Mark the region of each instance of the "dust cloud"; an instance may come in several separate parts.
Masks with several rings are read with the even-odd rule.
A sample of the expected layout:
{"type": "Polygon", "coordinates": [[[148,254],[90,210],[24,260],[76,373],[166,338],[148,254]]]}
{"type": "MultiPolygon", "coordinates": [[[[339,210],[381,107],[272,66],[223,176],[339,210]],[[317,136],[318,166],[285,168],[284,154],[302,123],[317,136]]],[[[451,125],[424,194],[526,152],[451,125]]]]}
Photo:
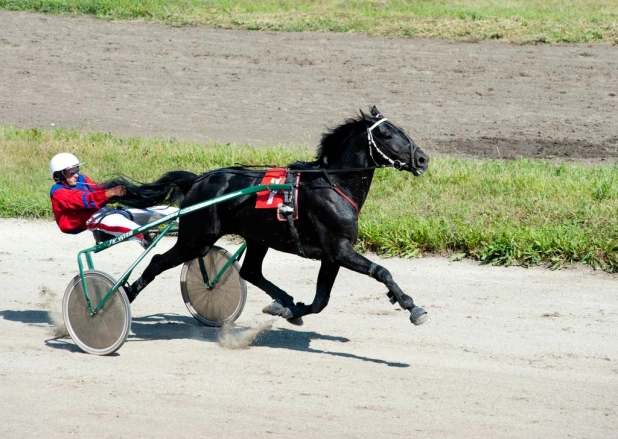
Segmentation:
{"type": "Polygon", "coordinates": [[[272,327],[275,320],[274,319],[270,321],[262,323],[256,328],[243,328],[237,327],[232,324],[224,324],[220,331],[218,339],[220,346],[229,349],[241,349],[248,348],[254,340],[262,334],[270,330],[272,327]]]}
{"type": "Polygon", "coordinates": [[[49,319],[51,323],[50,330],[52,337],[57,338],[65,337],[69,335],[65,325],[61,310],[57,304],[62,302],[62,299],[58,299],[58,294],[46,286],[42,286],[40,290],[40,296],[43,300],[42,305],[43,309],[47,311],[49,319]]]}

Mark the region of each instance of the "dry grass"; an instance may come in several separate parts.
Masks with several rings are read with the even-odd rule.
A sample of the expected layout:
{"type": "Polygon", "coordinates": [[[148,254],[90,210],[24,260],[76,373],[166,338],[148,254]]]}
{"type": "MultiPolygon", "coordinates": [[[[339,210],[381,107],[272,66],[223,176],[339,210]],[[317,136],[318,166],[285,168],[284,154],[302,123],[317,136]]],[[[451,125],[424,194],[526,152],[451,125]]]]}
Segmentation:
{"type": "Polygon", "coordinates": [[[205,1],[189,0],[170,2],[165,0],[0,0],[0,8],[62,14],[87,14],[110,20],[134,20],[159,22],[171,25],[205,25],[228,28],[295,32],[304,31],[331,32],[345,32],[398,37],[437,38],[472,41],[493,39],[516,43],[571,43],[602,42],[618,43],[618,3],[614,0],[513,0],[509,1],[487,0],[420,0],[412,2],[401,0],[325,0],[319,1],[281,0],[242,1],[216,0],[205,1]]]}

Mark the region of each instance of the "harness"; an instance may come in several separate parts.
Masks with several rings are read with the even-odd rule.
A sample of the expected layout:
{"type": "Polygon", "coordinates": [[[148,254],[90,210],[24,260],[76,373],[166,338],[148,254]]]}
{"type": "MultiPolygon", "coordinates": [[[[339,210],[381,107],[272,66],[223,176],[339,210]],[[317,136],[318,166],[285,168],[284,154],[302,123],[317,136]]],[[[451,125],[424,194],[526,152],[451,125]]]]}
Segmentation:
{"type": "MultiPolygon", "coordinates": [[[[367,128],[367,134],[369,154],[375,166],[347,169],[336,169],[328,170],[324,169],[308,170],[302,170],[303,173],[323,173],[330,186],[330,188],[351,204],[356,210],[358,219],[360,212],[358,204],[339,187],[331,178],[331,173],[350,172],[369,170],[387,167],[388,165],[379,165],[376,161],[373,155],[373,149],[395,169],[402,170],[407,168],[411,170],[414,169],[413,160],[418,147],[410,141],[410,163],[404,163],[398,160],[393,160],[379,148],[375,141],[372,131],[377,127],[389,119],[382,118],[367,128]]],[[[294,224],[294,220],[298,218],[296,197],[299,185],[300,175],[300,171],[287,170],[288,179],[287,183],[293,183],[293,188],[292,193],[286,195],[286,203],[282,204],[278,210],[278,214],[279,218],[285,217],[289,225],[291,234],[296,244],[299,253],[302,257],[306,257],[299,235],[294,224]],[[297,178],[293,177],[298,174],[297,178]]]]}
{"type": "Polygon", "coordinates": [[[288,172],[286,175],[286,183],[292,185],[292,190],[284,193],[285,198],[283,203],[277,208],[277,216],[280,221],[284,221],[286,220],[289,226],[291,235],[294,240],[300,255],[304,258],[306,257],[298,232],[293,222],[298,218],[298,204],[297,197],[300,184],[300,172],[288,172]]]}

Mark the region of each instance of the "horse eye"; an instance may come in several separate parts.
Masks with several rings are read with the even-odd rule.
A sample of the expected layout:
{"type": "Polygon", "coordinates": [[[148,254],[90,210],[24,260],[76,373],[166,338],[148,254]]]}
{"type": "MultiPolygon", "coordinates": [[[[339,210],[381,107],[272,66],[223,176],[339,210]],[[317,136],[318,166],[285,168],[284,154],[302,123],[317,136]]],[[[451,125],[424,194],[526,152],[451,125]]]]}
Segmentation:
{"type": "Polygon", "coordinates": [[[390,130],[386,129],[386,127],[382,126],[380,126],[379,129],[381,136],[386,139],[390,139],[392,138],[392,134],[390,130]]]}

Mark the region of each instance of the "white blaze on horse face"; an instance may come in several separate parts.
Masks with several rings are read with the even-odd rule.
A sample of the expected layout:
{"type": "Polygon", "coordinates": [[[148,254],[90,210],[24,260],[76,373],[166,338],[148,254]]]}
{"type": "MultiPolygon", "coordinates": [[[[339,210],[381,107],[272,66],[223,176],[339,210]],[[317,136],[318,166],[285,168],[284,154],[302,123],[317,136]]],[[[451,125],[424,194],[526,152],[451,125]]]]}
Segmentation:
{"type": "MultiPolygon", "coordinates": [[[[277,191],[271,191],[269,195],[269,196],[268,200],[266,204],[272,204],[275,196],[277,193],[277,191]]],[[[271,178],[270,184],[278,184],[282,183],[283,179],[284,178],[271,178]]]]}

